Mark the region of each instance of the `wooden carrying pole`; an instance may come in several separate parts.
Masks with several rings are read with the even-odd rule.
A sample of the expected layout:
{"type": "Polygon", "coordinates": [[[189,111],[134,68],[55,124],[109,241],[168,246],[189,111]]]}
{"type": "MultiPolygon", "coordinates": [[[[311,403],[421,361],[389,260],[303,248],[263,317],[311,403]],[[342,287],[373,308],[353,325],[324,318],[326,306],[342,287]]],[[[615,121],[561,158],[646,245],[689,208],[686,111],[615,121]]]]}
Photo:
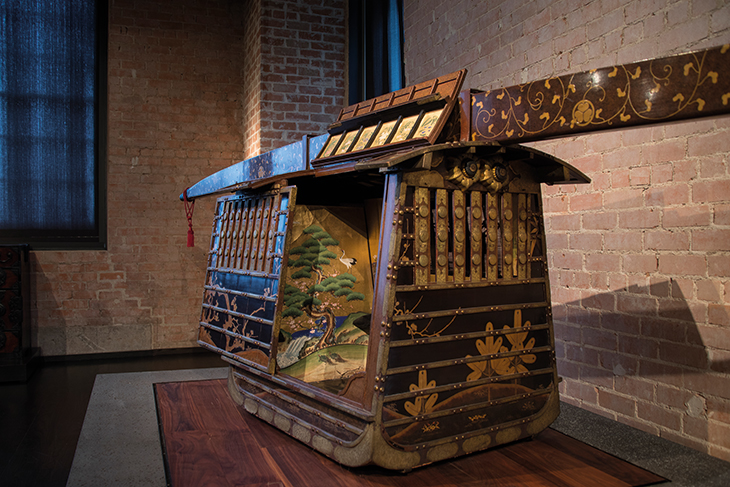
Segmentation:
{"type": "Polygon", "coordinates": [[[560,76],[489,91],[465,91],[461,93],[462,124],[461,135],[462,140],[516,143],[539,139],[648,124],[665,123],[686,119],[730,114],[730,43],[725,45],[701,51],[560,76]]]}

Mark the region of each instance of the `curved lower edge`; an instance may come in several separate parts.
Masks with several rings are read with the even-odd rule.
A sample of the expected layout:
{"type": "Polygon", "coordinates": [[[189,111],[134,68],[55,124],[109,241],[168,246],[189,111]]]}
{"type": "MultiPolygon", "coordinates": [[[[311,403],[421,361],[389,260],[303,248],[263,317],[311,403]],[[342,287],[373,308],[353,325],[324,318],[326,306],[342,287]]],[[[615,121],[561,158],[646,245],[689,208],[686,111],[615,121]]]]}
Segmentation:
{"type": "Polygon", "coordinates": [[[234,402],[238,406],[242,406],[244,402],[244,398],[242,394],[238,390],[235,384],[234,375],[234,367],[229,365],[228,370],[228,374],[227,387],[229,394],[234,402]]]}
{"type": "Polygon", "coordinates": [[[413,468],[448,459],[485,450],[526,438],[535,436],[548,427],[559,415],[559,392],[554,388],[542,409],[537,413],[518,424],[501,428],[491,432],[460,439],[455,439],[447,443],[441,443],[430,446],[425,445],[415,451],[406,452],[398,449],[389,444],[380,436],[373,444],[379,447],[374,451],[380,450],[381,454],[373,456],[373,462],[386,468],[402,470],[409,470],[413,468]]]}
{"type": "Polygon", "coordinates": [[[548,427],[559,416],[559,395],[556,389],[552,392],[542,410],[521,424],[460,440],[423,447],[414,451],[407,451],[396,448],[389,444],[379,432],[380,426],[377,421],[367,425],[360,436],[352,442],[346,444],[338,443],[317,433],[316,429],[306,427],[295,422],[260,401],[245,396],[238,390],[233,373],[233,367],[229,367],[228,388],[234,402],[245,410],[339,463],[348,467],[356,467],[373,464],[392,470],[410,470],[416,467],[484,450],[536,435],[548,427]]]}
{"type": "Polygon", "coordinates": [[[356,439],[347,443],[335,441],[318,433],[316,429],[297,423],[284,414],[252,396],[242,394],[237,385],[234,374],[234,366],[229,366],[228,389],[233,401],[249,413],[261,419],[296,439],[343,465],[350,467],[363,466],[372,463],[372,459],[374,431],[374,424],[370,423],[356,439]]]}

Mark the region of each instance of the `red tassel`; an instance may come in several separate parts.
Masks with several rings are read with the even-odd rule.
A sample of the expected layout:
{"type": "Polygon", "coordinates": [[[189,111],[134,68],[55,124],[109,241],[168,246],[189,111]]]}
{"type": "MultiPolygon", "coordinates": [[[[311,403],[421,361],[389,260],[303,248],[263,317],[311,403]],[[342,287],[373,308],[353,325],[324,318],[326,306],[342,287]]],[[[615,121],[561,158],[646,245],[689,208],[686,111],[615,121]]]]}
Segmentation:
{"type": "Polygon", "coordinates": [[[194,234],[192,222],[195,201],[188,200],[187,193],[187,187],[183,193],[184,202],[186,215],[188,223],[187,247],[194,247],[194,234]]]}

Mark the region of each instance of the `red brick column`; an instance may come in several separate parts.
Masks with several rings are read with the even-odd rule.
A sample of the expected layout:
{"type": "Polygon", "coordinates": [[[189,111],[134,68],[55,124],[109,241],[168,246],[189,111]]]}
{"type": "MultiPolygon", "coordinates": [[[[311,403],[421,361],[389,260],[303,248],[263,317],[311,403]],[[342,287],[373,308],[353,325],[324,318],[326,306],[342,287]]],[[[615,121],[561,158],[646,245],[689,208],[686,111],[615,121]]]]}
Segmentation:
{"type": "Polygon", "coordinates": [[[249,32],[258,32],[259,36],[251,41],[255,48],[246,52],[249,68],[246,74],[247,93],[250,97],[246,120],[247,156],[253,156],[297,141],[307,134],[323,133],[328,125],[333,122],[344,103],[345,61],[345,13],[343,1],[310,0],[305,2],[289,1],[259,0],[257,7],[260,12],[258,20],[252,17],[247,20],[254,25],[249,32]]]}

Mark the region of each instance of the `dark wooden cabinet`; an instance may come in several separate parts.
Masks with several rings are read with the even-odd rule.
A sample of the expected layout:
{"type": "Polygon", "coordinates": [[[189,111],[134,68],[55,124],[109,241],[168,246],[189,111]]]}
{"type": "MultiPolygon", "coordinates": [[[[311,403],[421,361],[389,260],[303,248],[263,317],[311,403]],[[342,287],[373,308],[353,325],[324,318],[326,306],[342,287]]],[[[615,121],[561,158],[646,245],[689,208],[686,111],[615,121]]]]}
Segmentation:
{"type": "Polygon", "coordinates": [[[25,381],[30,377],[38,361],[39,354],[37,349],[33,348],[31,342],[29,252],[28,245],[0,246],[0,382],[17,381],[25,381]]]}

